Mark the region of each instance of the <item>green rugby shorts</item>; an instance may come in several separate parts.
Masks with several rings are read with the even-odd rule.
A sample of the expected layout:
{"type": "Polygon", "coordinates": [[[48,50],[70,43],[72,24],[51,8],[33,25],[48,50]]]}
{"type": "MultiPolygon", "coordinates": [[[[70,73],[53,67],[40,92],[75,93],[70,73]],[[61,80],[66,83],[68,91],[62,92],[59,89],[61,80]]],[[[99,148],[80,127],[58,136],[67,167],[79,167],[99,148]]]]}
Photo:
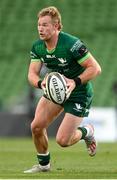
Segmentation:
{"type": "Polygon", "coordinates": [[[75,100],[77,101],[71,101],[68,99],[63,105],[65,113],[69,113],[79,117],[86,117],[88,116],[92,101],[92,97],[87,97],[83,98],[82,96],[82,100],[80,97],[75,100]]]}

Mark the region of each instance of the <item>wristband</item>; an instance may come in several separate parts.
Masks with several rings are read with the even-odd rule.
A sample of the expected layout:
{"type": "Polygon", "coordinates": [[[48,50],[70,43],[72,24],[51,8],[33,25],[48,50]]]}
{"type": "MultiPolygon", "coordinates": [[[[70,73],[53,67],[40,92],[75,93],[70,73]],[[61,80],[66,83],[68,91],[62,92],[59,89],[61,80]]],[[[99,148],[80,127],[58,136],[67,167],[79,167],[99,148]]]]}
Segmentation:
{"type": "Polygon", "coordinates": [[[38,88],[42,89],[41,85],[42,81],[43,80],[39,80],[37,86],[38,84],[38,88]]]}
{"type": "Polygon", "coordinates": [[[79,85],[83,84],[82,83],[80,77],[77,77],[73,79],[75,82],[76,86],[79,85]]]}

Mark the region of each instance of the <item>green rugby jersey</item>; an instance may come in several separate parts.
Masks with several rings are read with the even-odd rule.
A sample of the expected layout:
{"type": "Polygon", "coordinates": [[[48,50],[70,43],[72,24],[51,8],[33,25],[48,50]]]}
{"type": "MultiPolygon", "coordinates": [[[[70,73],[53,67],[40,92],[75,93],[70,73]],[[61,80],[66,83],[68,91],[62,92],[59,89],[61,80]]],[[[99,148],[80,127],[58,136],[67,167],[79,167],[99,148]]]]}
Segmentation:
{"type": "MultiPolygon", "coordinates": [[[[81,74],[84,70],[84,68],[79,64],[82,62],[86,60],[90,55],[90,54],[85,46],[82,41],[78,38],[69,34],[62,32],[60,32],[58,38],[58,40],[56,48],[54,50],[50,51],[47,50],[45,43],[43,40],[37,40],[33,45],[31,51],[31,62],[36,61],[40,61],[44,63],[47,68],[54,72],[58,72],[69,78],[73,79],[74,78],[81,74]]],[[[71,98],[78,97],[78,91],[80,95],[81,96],[85,94],[85,95],[92,96],[93,91],[92,90],[92,86],[90,82],[86,82],[88,83],[79,86],[74,89],[70,97],[71,98]]]]}

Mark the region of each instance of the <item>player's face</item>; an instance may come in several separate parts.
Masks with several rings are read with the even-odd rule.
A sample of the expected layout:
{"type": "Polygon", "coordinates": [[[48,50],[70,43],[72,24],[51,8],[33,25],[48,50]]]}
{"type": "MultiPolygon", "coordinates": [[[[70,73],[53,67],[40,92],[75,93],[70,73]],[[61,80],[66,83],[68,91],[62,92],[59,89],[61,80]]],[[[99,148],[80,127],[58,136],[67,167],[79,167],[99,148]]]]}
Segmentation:
{"type": "Polygon", "coordinates": [[[40,38],[41,39],[46,41],[47,40],[51,39],[51,38],[55,33],[57,29],[56,25],[52,22],[52,20],[50,16],[42,16],[44,17],[39,17],[38,22],[38,30],[40,38]]]}

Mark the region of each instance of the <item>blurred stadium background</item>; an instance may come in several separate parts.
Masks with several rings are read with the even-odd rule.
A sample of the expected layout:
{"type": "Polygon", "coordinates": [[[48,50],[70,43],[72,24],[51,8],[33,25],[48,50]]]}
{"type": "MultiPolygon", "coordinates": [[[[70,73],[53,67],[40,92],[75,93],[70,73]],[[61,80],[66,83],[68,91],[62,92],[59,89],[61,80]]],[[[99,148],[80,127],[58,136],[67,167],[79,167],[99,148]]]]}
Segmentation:
{"type": "MultiPolygon", "coordinates": [[[[0,136],[30,136],[30,123],[32,119],[37,101],[41,95],[39,91],[29,86],[27,79],[27,73],[30,60],[29,53],[33,42],[38,38],[37,27],[37,14],[39,10],[47,6],[54,5],[59,9],[62,15],[63,25],[63,31],[65,31],[79,37],[83,40],[102,67],[102,75],[93,81],[95,94],[91,116],[85,120],[91,121],[95,124],[97,131],[96,133],[99,140],[106,141],[116,141],[117,137],[117,119],[116,115],[117,99],[117,89],[116,85],[117,79],[117,38],[116,34],[117,32],[117,1],[115,0],[76,0],[61,0],[57,1],[49,0],[31,0],[27,1],[21,0],[1,0],[0,3],[0,136]],[[111,130],[113,136],[102,138],[103,131],[107,132],[111,130]]],[[[49,130],[50,135],[53,135],[61,120],[60,116],[60,120],[53,124],[52,125],[49,130]]]]}

